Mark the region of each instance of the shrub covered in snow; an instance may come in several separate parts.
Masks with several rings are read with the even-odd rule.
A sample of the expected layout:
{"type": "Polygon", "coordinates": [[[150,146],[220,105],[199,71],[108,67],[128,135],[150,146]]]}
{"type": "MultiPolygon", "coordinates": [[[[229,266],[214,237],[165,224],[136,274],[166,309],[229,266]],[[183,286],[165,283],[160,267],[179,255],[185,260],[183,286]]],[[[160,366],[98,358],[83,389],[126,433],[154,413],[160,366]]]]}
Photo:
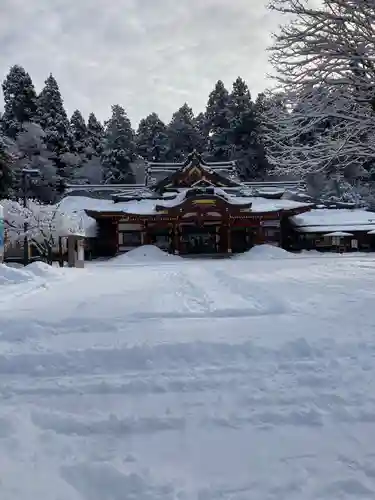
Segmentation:
{"type": "Polygon", "coordinates": [[[2,200],[1,203],[4,209],[4,215],[6,235],[6,245],[16,244],[23,241],[26,236],[31,243],[35,246],[42,257],[48,262],[52,262],[52,251],[58,247],[60,237],[68,236],[69,234],[84,235],[84,230],[82,216],[77,212],[65,212],[60,208],[60,204],[52,205],[44,205],[28,199],[27,207],[23,207],[19,202],[10,200],[2,200]]]}

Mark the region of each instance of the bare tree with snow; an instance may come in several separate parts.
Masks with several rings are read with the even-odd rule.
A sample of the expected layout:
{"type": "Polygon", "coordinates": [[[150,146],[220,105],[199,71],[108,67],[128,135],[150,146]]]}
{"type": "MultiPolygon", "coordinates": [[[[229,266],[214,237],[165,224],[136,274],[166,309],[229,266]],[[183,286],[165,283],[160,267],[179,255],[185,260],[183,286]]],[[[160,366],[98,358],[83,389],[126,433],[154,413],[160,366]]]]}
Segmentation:
{"type": "Polygon", "coordinates": [[[53,262],[53,255],[57,250],[59,246],[59,239],[71,235],[85,235],[82,215],[78,212],[64,212],[61,207],[61,204],[51,205],[43,205],[33,201],[29,200],[26,209],[18,202],[8,200],[4,200],[0,202],[4,208],[4,216],[7,239],[8,244],[15,244],[23,242],[26,235],[30,243],[34,245],[43,260],[50,264],[53,262]]]}
{"type": "Polygon", "coordinates": [[[277,92],[282,94],[287,112],[281,115],[278,106],[271,106],[262,114],[268,130],[268,143],[272,145],[269,160],[278,171],[290,170],[300,175],[312,172],[361,174],[361,165],[372,160],[375,156],[375,3],[367,0],[324,0],[318,3],[311,0],[271,0],[270,9],[286,15],[289,20],[274,36],[270,59],[276,71],[277,92]],[[273,156],[272,151],[278,152],[273,156]]]}

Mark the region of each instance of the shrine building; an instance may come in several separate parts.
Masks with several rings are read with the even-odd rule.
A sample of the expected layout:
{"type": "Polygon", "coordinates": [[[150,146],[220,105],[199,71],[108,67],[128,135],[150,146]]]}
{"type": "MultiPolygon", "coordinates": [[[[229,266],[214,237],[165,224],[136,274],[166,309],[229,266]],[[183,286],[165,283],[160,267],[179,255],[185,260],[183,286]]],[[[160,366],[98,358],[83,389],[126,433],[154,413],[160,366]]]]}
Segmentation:
{"type": "Polygon", "coordinates": [[[267,197],[257,196],[238,176],[235,162],[206,163],[197,152],[192,152],[184,163],[148,163],[144,185],[127,186],[123,191],[112,195],[113,201],[85,211],[88,216],[96,221],[96,233],[90,244],[94,256],[110,256],[125,252],[142,245],[155,245],[168,252],[181,255],[192,254],[232,254],[246,251],[255,245],[266,243],[278,246],[288,247],[291,234],[289,219],[310,210],[310,204],[280,198],[271,194],[267,197]]]}

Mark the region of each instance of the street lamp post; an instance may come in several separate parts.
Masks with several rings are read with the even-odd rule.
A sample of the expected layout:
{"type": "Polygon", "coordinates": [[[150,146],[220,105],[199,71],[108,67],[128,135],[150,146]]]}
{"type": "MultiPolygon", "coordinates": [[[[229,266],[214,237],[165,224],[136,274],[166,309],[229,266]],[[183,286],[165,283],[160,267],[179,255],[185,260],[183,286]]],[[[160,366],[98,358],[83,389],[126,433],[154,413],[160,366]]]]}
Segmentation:
{"type": "Polygon", "coordinates": [[[39,169],[25,168],[21,170],[22,175],[21,182],[21,186],[23,202],[23,207],[25,211],[24,218],[25,216],[24,223],[24,232],[23,255],[23,260],[24,266],[28,265],[30,260],[28,235],[27,233],[29,228],[27,219],[26,214],[27,202],[27,198],[28,190],[31,178],[39,175],[39,169]]]}

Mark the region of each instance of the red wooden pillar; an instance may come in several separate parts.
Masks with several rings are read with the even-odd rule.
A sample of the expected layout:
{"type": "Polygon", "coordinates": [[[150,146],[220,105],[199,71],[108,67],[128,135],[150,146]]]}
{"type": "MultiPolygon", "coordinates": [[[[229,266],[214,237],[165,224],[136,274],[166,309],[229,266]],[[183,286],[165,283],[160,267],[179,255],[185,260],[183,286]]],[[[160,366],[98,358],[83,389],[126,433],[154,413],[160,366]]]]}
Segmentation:
{"type": "Polygon", "coordinates": [[[182,245],[181,240],[181,227],[179,223],[179,221],[177,221],[176,224],[176,228],[177,236],[176,234],[177,244],[177,250],[178,254],[180,254],[182,249],[181,246],[182,245]]]}
{"type": "Polygon", "coordinates": [[[265,243],[265,236],[264,229],[262,225],[260,220],[258,221],[258,225],[256,228],[256,244],[260,245],[265,243]]]}
{"type": "Polygon", "coordinates": [[[150,243],[150,241],[148,231],[148,225],[146,220],[143,224],[141,241],[142,245],[149,245],[150,243]]]}
{"type": "Polygon", "coordinates": [[[111,231],[113,236],[112,237],[112,247],[115,254],[119,253],[119,245],[120,247],[119,238],[119,219],[115,218],[114,218],[112,219],[111,220],[111,231]]]}
{"type": "Polygon", "coordinates": [[[229,217],[228,216],[227,223],[227,251],[228,253],[232,253],[232,233],[231,235],[232,227],[231,222],[229,217]]]}

